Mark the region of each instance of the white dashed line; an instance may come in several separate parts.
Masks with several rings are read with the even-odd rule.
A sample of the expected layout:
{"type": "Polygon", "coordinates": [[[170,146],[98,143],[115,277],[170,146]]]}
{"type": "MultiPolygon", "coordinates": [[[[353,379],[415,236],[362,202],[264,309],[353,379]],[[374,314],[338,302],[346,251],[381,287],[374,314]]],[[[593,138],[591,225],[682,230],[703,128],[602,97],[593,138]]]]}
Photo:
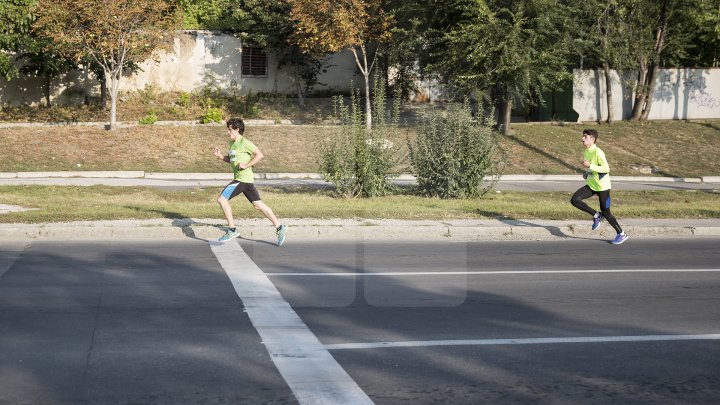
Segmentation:
{"type": "Polygon", "coordinates": [[[720,269],[614,269],[612,270],[539,270],[497,271],[451,271],[405,272],[366,272],[360,273],[344,272],[286,273],[265,273],[269,276],[296,277],[362,277],[385,276],[424,276],[447,275],[476,275],[480,276],[489,275],[505,275],[550,274],[584,274],[607,273],[620,273],[624,274],[637,273],[689,273],[720,272],[720,269]]]}
{"type": "Polygon", "coordinates": [[[301,404],[373,404],[372,400],[366,394],[337,362],[291,307],[264,273],[250,258],[236,242],[220,243],[210,241],[210,246],[217,259],[229,277],[237,293],[242,300],[253,326],[256,328],[275,365],[301,404]]]}
{"type": "Polygon", "coordinates": [[[324,347],[329,350],[346,350],[369,349],[394,348],[445,346],[501,345],[524,345],[547,344],[588,343],[642,342],[667,341],[715,340],[720,340],[720,334],[701,334],[699,335],[662,335],[628,336],[582,337],[527,338],[507,339],[450,340],[382,342],[329,344],[324,347]]]}

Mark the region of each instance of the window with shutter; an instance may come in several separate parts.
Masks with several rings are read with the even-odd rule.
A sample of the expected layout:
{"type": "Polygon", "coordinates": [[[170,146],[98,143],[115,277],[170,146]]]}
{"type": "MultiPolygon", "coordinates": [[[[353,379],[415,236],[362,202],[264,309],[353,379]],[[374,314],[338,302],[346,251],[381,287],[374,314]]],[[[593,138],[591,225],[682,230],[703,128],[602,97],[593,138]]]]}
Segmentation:
{"type": "Polygon", "coordinates": [[[267,57],[264,49],[259,47],[251,46],[242,46],[242,76],[247,77],[267,77],[267,57]]]}

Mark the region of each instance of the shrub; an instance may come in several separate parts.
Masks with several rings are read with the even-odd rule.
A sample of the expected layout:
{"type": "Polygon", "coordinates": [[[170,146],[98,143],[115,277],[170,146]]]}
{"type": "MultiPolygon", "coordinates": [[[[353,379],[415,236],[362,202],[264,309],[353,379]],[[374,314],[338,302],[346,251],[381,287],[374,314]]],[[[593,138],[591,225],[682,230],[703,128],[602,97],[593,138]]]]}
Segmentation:
{"type": "Polygon", "coordinates": [[[372,110],[374,125],[371,131],[366,131],[364,107],[361,103],[358,91],[353,91],[347,106],[341,96],[335,97],[335,118],[340,124],[337,132],[331,137],[320,140],[319,145],[320,166],[319,170],[324,179],[334,185],[337,195],[350,198],[357,197],[372,197],[386,194],[392,189],[392,179],[398,175],[394,171],[398,163],[398,125],[399,107],[398,103],[388,115],[385,110],[385,85],[379,78],[374,89],[374,100],[372,110]]]}
{"type": "Polygon", "coordinates": [[[216,122],[223,122],[223,113],[221,109],[212,107],[208,107],[203,115],[200,120],[201,124],[206,124],[216,122]]]}
{"type": "Polygon", "coordinates": [[[449,105],[446,111],[433,110],[424,118],[418,128],[417,136],[414,142],[408,141],[411,165],[417,180],[419,190],[425,195],[443,198],[469,198],[482,196],[493,187],[499,178],[504,164],[497,139],[497,133],[492,130],[493,123],[482,115],[473,120],[468,103],[449,105]]]}
{"type": "Polygon", "coordinates": [[[181,92],[178,97],[176,104],[186,109],[190,107],[191,105],[192,98],[192,94],[191,94],[187,92],[181,92]]]}
{"type": "Polygon", "coordinates": [[[157,122],[158,121],[158,117],[155,111],[154,110],[150,110],[145,117],[144,117],[139,120],[139,124],[144,125],[151,125],[157,122]]]}

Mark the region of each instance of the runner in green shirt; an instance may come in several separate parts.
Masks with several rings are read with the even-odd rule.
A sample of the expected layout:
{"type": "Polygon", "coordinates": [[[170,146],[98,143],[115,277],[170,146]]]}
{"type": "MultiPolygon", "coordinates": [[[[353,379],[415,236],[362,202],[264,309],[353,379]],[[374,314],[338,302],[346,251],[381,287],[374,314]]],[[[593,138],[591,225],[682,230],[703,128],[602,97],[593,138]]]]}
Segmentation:
{"type": "Polygon", "coordinates": [[[270,220],[276,229],[277,239],[277,245],[281,246],[285,241],[286,226],[280,224],[270,207],[263,203],[257,190],[254,185],[254,175],[252,167],[264,157],[263,153],[249,140],[243,136],[244,130],[244,123],[242,119],[234,118],[227,121],[227,132],[230,138],[228,155],[224,154],[219,147],[215,147],[213,151],[214,155],[226,162],[230,163],[234,174],[234,180],[225,187],[217,200],[221,207],[228,223],[227,233],[218,240],[222,242],[241,236],[235,226],[232,210],[229,200],[241,193],[251,202],[255,209],[259,210],[264,216],[270,220]]]}
{"type": "Polygon", "coordinates": [[[596,144],[598,136],[598,132],[594,129],[585,129],[581,139],[585,149],[582,163],[586,170],[583,176],[586,180],[586,185],[575,192],[571,199],[571,204],[577,208],[588,213],[593,216],[593,221],[592,230],[598,229],[604,217],[617,233],[611,244],[620,244],[624,242],[628,239],[628,235],[623,231],[610,209],[611,201],[610,194],[611,186],[608,163],[604,153],[596,144]],[[599,198],[601,212],[598,212],[587,205],[583,200],[592,196],[596,194],[599,198]]]}

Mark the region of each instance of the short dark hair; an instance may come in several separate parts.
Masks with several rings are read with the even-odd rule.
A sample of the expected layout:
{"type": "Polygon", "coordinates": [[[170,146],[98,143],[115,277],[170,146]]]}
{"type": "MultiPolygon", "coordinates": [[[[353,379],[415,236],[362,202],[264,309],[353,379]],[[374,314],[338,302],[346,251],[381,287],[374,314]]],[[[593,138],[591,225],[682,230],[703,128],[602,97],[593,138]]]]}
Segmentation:
{"type": "Polygon", "coordinates": [[[243,120],[239,118],[232,118],[227,120],[226,127],[234,129],[239,130],[239,133],[243,135],[245,127],[243,120]]]}
{"type": "Polygon", "coordinates": [[[585,135],[589,135],[593,137],[596,142],[599,135],[597,130],[593,129],[584,129],[582,134],[585,135]]]}

